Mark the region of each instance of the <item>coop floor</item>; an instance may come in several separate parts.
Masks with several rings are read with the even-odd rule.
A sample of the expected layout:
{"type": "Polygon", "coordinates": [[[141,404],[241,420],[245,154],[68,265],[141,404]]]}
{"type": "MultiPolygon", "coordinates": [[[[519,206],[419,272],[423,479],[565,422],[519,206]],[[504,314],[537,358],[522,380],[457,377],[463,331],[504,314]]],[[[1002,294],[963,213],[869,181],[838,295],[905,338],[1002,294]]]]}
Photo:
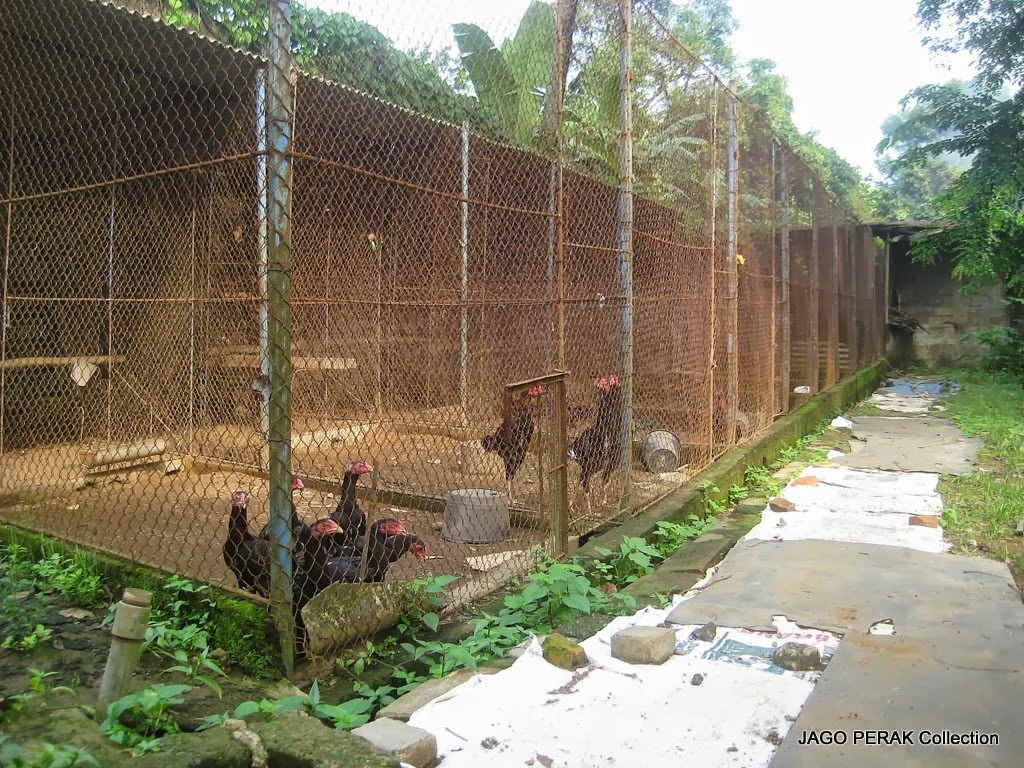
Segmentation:
{"type": "MultiPolygon", "coordinates": [[[[181,470],[171,474],[151,468],[95,477],[93,484],[76,491],[75,482],[82,474],[79,444],[14,451],[3,456],[0,483],[0,519],[185,576],[232,587],[236,586],[221,556],[232,492],[241,488],[251,493],[250,527],[255,533],[267,520],[268,483],[252,472],[210,469],[186,459],[181,470]]],[[[310,477],[337,478],[355,457],[370,457],[377,466],[381,488],[441,499],[451,489],[471,487],[504,489],[500,463],[492,467],[467,466],[463,441],[452,437],[416,434],[376,425],[351,441],[342,428],[332,427],[334,440],[296,441],[292,462],[297,472],[310,477]]],[[[388,581],[450,574],[459,577],[454,596],[463,588],[467,599],[499,586],[505,573],[526,568],[530,548],[547,543],[547,526],[514,527],[508,539],[487,545],[450,542],[441,537],[442,512],[361,502],[371,520],[394,515],[428,543],[429,559],[402,558],[388,570],[388,581]],[[491,566],[485,574],[472,566],[491,566]]],[[[575,466],[570,471],[571,516],[574,532],[583,533],[616,514],[615,481],[603,495],[599,483],[589,504],[579,496],[575,466]]],[[[635,502],[639,508],[665,495],[687,479],[683,472],[657,475],[635,470],[631,481],[635,502]]],[[[515,504],[541,520],[541,501],[537,454],[531,454],[514,481],[515,504]]],[[[327,516],[337,503],[334,494],[307,487],[296,500],[299,514],[308,521],[327,516]]],[[[233,426],[197,434],[197,439],[222,448],[248,445],[253,433],[233,426]]],[[[234,461],[242,457],[227,451],[234,461]]]]}

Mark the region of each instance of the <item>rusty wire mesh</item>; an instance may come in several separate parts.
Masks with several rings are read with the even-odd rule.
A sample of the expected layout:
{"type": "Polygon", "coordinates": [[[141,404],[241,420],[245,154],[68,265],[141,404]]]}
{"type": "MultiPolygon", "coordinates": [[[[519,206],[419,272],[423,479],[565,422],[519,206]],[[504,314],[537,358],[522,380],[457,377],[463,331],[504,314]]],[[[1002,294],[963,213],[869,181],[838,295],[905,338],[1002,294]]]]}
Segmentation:
{"type": "MultiPolygon", "coordinates": [[[[535,546],[550,550],[560,503],[550,477],[565,460],[550,449],[562,406],[574,460],[569,463],[569,532],[579,536],[665,496],[738,442],[764,433],[775,417],[882,354],[881,273],[870,231],[838,208],[810,167],[675,37],[655,8],[639,1],[633,10],[634,102],[647,105],[632,119],[632,248],[623,253],[618,2],[580,0],[570,37],[555,34],[555,7],[530,8],[543,35],[517,34],[518,17],[457,29],[468,49],[485,31],[507,59],[549,87],[559,68],[558,37],[569,52],[564,110],[527,87],[512,112],[485,96],[482,69],[493,52],[460,62],[449,18],[441,33],[393,45],[369,26],[381,18],[377,4],[350,3],[352,40],[297,50],[293,113],[283,118],[292,140],[277,155],[268,144],[268,60],[239,50],[131,11],[91,0],[8,0],[0,9],[0,157],[0,221],[3,225],[3,336],[0,348],[0,514],[7,520],[169,571],[269,596],[270,540],[285,544],[282,565],[303,575],[325,528],[312,526],[339,508],[344,473],[362,459],[376,467],[357,482],[365,521],[399,518],[412,551],[379,574],[388,581],[454,574],[453,602],[477,597],[531,564],[535,546]],[[239,579],[224,551],[235,490],[249,492],[247,530],[254,538],[269,519],[272,480],[282,519],[239,579]],[[533,435],[517,441],[518,459],[480,441],[526,407],[533,435]],[[570,372],[564,404],[547,388],[524,401],[506,399],[506,386],[561,370],[570,372]],[[480,488],[480,529],[455,525],[445,512],[450,492],[480,488]],[[634,461],[611,460],[625,411],[634,461]],[[287,189],[291,202],[274,218],[271,188],[287,189]],[[286,482],[293,472],[305,482],[289,496],[286,482]],[[286,525],[292,502],[304,527],[286,525]],[[668,450],[679,466],[655,463],[668,450]]],[[[420,6],[395,0],[384,11],[419,31],[420,6]]],[[[331,553],[354,555],[351,522],[331,553]]]]}

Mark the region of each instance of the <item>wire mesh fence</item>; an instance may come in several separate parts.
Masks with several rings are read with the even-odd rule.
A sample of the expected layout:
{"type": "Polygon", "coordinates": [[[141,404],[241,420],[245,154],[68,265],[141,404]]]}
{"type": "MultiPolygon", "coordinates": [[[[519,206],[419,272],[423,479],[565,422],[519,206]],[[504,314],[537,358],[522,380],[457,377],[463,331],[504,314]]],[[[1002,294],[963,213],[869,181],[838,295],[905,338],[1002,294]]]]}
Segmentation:
{"type": "Polygon", "coordinates": [[[870,232],[837,206],[811,168],[678,39],[678,25],[654,4],[594,1],[530,4],[515,15],[468,23],[442,4],[353,2],[334,16],[276,0],[224,18],[174,16],[160,2],[104,3],[91,0],[8,0],[0,6],[0,222],[3,234],[3,331],[0,357],[0,513],[3,519],[163,569],[271,598],[285,624],[324,585],[454,575],[453,601],[472,599],[530,565],[537,546],[560,555],[569,541],[663,497],[737,443],[757,437],[779,415],[882,354],[880,266],[870,232]]]}

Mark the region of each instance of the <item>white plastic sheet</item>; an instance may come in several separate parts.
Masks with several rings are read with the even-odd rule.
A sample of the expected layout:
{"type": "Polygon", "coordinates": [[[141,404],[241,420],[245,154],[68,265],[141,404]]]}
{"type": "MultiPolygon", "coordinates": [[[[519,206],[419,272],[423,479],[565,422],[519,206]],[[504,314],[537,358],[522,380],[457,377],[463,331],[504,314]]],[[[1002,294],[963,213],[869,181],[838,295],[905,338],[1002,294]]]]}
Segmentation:
{"type": "Polygon", "coordinates": [[[815,484],[789,484],[781,495],[796,505],[796,511],[779,513],[765,507],[761,521],[744,538],[752,540],[803,540],[807,539],[900,546],[926,552],[941,553],[951,548],[944,539],[942,528],[910,524],[912,516],[940,516],[944,505],[937,491],[939,475],[931,473],[905,473],[857,470],[843,467],[808,467],[800,477],[815,477],[815,484]]]}
{"type": "Polygon", "coordinates": [[[813,688],[815,673],[785,673],[766,662],[772,645],[795,639],[816,644],[826,657],[835,649],[836,636],[783,622],[777,637],[740,629],[721,629],[713,644],[687,640],[694,626],[677,628],[677,654],[660,666],[626,664],[610,657],[610,636],[627,626],[662,624],[669,610],[646,609],[631,617],[622,617],[582,644],[593,664],[573,674],[546,663],[535,640],[510,668],[494,675],[476,677],[413,714],[409,724],[431,731],[437,738],[442,768],[549,766],[553,768],[591,768],[598,766],[674,767],[766,766],[813,688]],[[704,676],[700,686],[690,684],[695,673],[704,676]],[[735,649],[753,649],[736,656],[735,649]]]}

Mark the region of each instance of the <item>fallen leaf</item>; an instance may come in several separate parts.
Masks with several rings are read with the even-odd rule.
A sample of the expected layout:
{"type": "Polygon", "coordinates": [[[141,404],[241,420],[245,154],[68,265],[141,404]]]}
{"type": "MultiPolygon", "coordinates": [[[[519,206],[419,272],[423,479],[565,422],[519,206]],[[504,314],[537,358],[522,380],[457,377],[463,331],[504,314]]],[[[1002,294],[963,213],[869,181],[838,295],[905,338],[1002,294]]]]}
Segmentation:
{"type": "Polygon", "coordinates": [[[939,519],[937,516],[925,515],[911,515],[909,519],[909,524],[912,525],[934,528],[939,528],[939,519]]]}
{"type": "Polygon", "coordinates": [[[800,477],[796,478],[792,483],[794,485],[803,485],[814,486],[818,484],[818,478],[813,475],[807,475],[800,477]]]}

